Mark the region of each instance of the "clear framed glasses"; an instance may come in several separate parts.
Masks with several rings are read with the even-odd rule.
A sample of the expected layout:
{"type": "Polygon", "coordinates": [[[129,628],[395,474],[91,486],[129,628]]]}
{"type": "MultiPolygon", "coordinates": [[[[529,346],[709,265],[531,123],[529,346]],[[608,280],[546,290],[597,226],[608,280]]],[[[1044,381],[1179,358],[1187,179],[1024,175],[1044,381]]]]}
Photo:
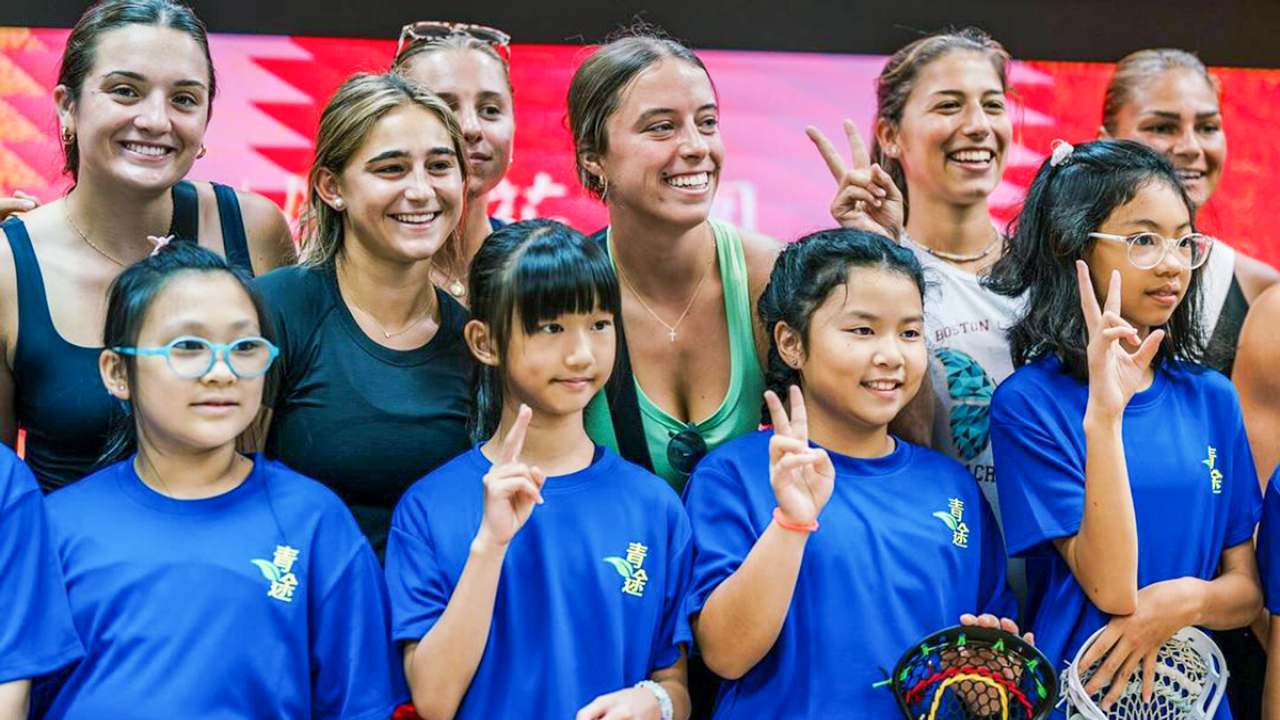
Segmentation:
{"type": "Polygon", "coordinates": [[[1131,264],[1140,269],[1150,269],[1161,263],[1168,253],[1173,252],[1189,269],[1197,269],[1205,263],[1212,249],[1214,241],[1212,237],[1198,233],[1191,233],[1179,238],[1166,238],[1155,232],[1144,232],[1126,236],[1096,232],[1090,233],[1088,237],[1117,242],[1125,242],[1128,246],[1128,258],[1131,264]]]}
{"type": "Polygon", "coordinates": [[[279,349],[265,338],[254,336],[238,338],[226,344],[218,344],[197,336],[181,336],[160,347],[112,347],[113,351],[126,355],[139,356],[164,356],[171,371],[180,378],[195,379],[205,376],[213,367],[218,357],[222,358],[235,376],[244,379],[255,378],[265,375],[279,354],[279,349]]]}
{"type": "Polygon", "coordinates": [[[403,26],[395,54],[397,58],[407,46],[417,42],[427,42],[440,41],[452,36],[470,37],[489,44],[506,62],[510,62],[511,55],[510,46],[511,38],[507,33],[492,27],[477,24],[457,23],[437,21],[420,21],[403,26]]]}

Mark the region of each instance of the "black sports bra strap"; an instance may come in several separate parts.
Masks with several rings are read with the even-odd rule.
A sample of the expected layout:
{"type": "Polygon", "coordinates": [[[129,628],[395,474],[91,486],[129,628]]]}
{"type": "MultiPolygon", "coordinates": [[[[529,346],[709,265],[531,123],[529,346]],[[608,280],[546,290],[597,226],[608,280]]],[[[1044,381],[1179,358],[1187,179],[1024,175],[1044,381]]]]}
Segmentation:
{"type": "Polygon", "coordinates": [[[222,232],[225,256],[230,265],[252,275],[253,271],[242,214],[235,190],[225,185],[212,183],[216,195],[222,232]]]}
{"type": "MultiPolygon", "coordinates": [[[[615,318],[615,325],[618,341],[618,352],[613,373],[605,388],[606,398],[610,413],[610,418],[618,445],[619,454],[625,459],[653,472],[653,463],[649,451],[640,411],[634,376],[632,371],[622,318],[615,318]]],[[[607,229],[590,236],[592,240],[600,243],[607,253],[607,229]]]]}
{"type": "Polygon", "coordinates": [[[192,183],[184,180],[177,183],[172,187],[173,211],[173,216],[169,233],[177,239],[199,242],[199,203],[196,188],[192,183]]]}

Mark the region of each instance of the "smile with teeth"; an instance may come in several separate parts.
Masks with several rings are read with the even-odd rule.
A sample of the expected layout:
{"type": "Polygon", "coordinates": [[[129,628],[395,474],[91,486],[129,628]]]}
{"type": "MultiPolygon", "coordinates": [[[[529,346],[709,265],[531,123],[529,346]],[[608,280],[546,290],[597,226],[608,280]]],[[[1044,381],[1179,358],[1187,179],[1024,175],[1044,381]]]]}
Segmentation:
{"type": "Polygon", "coordinates": [[[952,153],[948,155],[948,159],[958,162],[965,163],[984,163],[994,160],[995,154],[992,150],[981,149],[979,150],[965,150],[952,153]]]}
{"type": "Polygon", "coordinates": [[[862,384],[872,390],[879,391],[890,391],[895,390],[901,386],[901,382],[894,380],[876,380],[863,382],[862,384]]]}
{"type": "Polygon", "coordinates": [[[162,156],[171,152],[171,149],[163,146],[144,144],[131,142],[126,142],[122,145],[128,150],[135,153],[152,156],[162,156]]]}
{"type": "Polygon", "coordinates": [[[697,189],[703,188],[707,186],[710,178],[710,174],[706,172],[672,176],[665,178],[666,183],[675,187],[697,189]]]}
{"type": "Polygon", "coordinates": [[[1177,174],[1184,180],[1197,180],[1203,178],[1207,174],[1203,171],[1187,169],[1178,169],[1177,174]]]}
{"type": "Polygon", "coordinates": [[[396,214],[392,214],[391,217],[399,222],[413,224],[423,224],[431,222],[438,216],[438,212],[432,212],[430,213],[418,213],[410,214],[406,213],[396,214]]]}

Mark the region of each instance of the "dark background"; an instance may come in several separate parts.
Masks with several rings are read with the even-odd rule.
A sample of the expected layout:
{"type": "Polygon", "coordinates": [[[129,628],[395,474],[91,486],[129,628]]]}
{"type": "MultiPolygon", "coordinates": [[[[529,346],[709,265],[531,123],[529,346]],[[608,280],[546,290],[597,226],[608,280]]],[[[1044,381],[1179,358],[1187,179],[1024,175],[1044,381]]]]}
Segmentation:
{"type": "MultiPolygon", "coordinates": [[[[1195,51],[1212,66],[1280,67],[1280,0],[1094,0],[876,0],[597,0],[563,0],[447,3],[404,0],[196,0],[191,3],[213,32],[395,38],[401,25],[416,19],[443,19],[491,24],[507,31],[520,43],[596,43],[638,15],[697,48],[806,51],[889,54],[918,35],[950,25],[976,24],[991,33],[1019,59],[1113,61],[1138,48],[1168,46],[1195,51]]],[[[0,25],[71,27],[88,3],[68,0],[1,0],[0,25]]]]}

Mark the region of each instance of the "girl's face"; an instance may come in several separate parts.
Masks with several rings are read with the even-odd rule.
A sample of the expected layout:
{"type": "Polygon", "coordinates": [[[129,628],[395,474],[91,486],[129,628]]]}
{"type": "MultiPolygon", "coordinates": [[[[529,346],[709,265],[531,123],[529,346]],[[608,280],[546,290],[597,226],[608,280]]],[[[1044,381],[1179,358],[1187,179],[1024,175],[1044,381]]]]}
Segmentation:
{"type": "MultiPolygon", "coordinates": [[[[1173,252],[1166,253],[1162,261],[1154,267],[1145,270],[1134,267],[1128,259],[1128,245],[1122,242],[1098,239],[1085,255],[1097,298],[1104,299],[1113,269],[1119,271],[1121,280],[1121,315],[1145,336],[1151,328],[1166,324],[1189,288],[1193,271],[1173,252]]],[[[1180,238],[1192,231],[1190,213],[1176,190],[1163,181],[1152,181],[1140,189],[1131,201],[1116,208],[1097,231],[1127,237],[1140,232],[1154,232],[1165,238],[1180,238]]]]}
{"type": "Polygon", "coordinates": [[[613,314],[602,310],[590,313],[568,313],[551,320],[541,322],[534,333],[526,335],[519,316],[513,318],[511,338],[502,365],[505,369],[507,402],[514,408],[525,402],[540,416],[565,416],[583,410],[610,377],[617,349],[613,314]]]}
{"type": "Polygon", "coordinates": [[[724,146],[719,132],[717,97],[705,71],[684,60],[666,57],[638,74],[623,91],[619,108],[607,121],[608,151],[598,158],[587,158],[587,168],[608,179],[607,203],[681,227],[692,227],[706,220],[710,212],[724,158],[724,146]]]}
{"type": "Polygon", "coordinates": [[[896,129],[883,120],[879,130],[881,143],[889,154],[901,162],[911,198],[926,195],[954,205],[971,205],[985,200],[1000,182],[1012,136],[1012,125],[1006,106],[1006,95],[1000,79],[990,60],[980,52],[958,51],[938,58],[921,69],[915,86],[905,104],[900,124],[896,129]]]}
{"type": "Polygon", "coordinates": [[[447,128],[433,113],[415,105],[405,105],[390,111],[378,121],[344,168],[340,176],[323,173],[318,190],[332,208],[341,198],[346,244],[358,243],[364,253],[395,263],[412,263],[429,259],[436,254],[456,227],[461,217],[465,189],[460,162],[447,128]]]}
{"type": "Polygon", "coordinates": [[[1217,94],[1203,76],[1189,70],[1173,69],[1156,75],[1145,84],[1134,89],[1132,100],[1117,113],[1114,137],[1140,142],[1168,156],[1176,168],[1194,202],[1202,206],[1214,193],[1221,179],[1227,156],[1227,146],[1217,94]]]}
{"type": "Polygon", "coordinates": [[[97,41],[94,65],[84,79],[79,100],[72,97],[65,86],[57,86],[55,93],[59,124],[77,134],[80,178],[97,177],[117,186],[154,191],[171,187],[188,173],[200,148],[208,121],[210,69],[200,45],[190,35],[175,29],[148,25],[129,25],[104,32],[97,41]]]}
{"type": "Polygon", "coordinates": [[[469,185],[471,197],[484,196],[502,180],[510,165],[515,127],[512,95],[505,69],[501,61],[481,51],[472,49],[449,49],[415,55],[405,73],[445,100],[456,115],[462,128],[471,172],[469,185]]]}
{"type": "MultiPolygon", "coordinates": [[[[813,313],[808,335],[808,346],[795,353],[795,364],[800,370],[805,398],[811,417],[822,417],[829,425],[873,429],[886,426],[917,392],[927,365],[927,351],[923,336],[923,308],[920,292],[914,281],[903,274],[884,269],[851,267],[845,284],[836,287],[813,313]]],[[[787,343],[780,338],[780,347],[787,343]]]]}
{"type": "MultiPolygon", "coordinates": [[[[262,403],[264,378],[237,378],[220,355],[210,370],[199,378],[186,379],[174,374],[164,356],[138,356],[133,384],[121,392],[119,374],[108,380],[108,389],[122,397],[132,396],[140,436],[153,446],[192,453],[215,450],[235,441],[254,419],[262,403]]],[[[228,343],[238,338],[262,335],[258,315],[253,302],[238,281],[223,272],[190,272],[173,277],[154,299],[135,344],[141,348],[161,347],[181,336],[197,336],[214,343],[228,343]]]]}

